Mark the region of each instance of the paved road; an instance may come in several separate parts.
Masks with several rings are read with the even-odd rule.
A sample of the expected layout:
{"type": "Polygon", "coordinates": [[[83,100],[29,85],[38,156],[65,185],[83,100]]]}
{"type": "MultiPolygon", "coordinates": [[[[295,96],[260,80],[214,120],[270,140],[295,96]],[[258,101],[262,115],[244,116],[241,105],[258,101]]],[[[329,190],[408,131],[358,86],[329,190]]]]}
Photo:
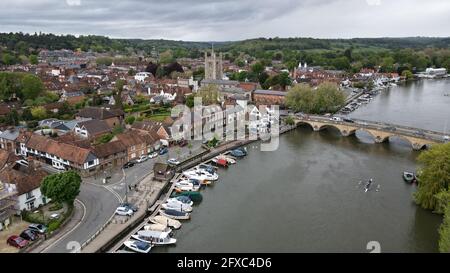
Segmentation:
{"type": "MultiPolygon", "coordinates": [[[[152,171],[155,162],[166,162],[168,158],[176,158],[181,159],[189,156],[189,149],[187,146],[183,147],[174,146],[169,149],[169,153],[146,161],[124,170],[118,169],[111,173],[111,172],[94,177],[83,179],[78,198],[84,205],[86,210],[84,217],[78,226],[53,244],[44,250],[44,252],[56,253],[65,252],[69,252],[72,250],[67,248],[68,243],[74,241],[81,244],[88,240],[100,227],[110,219],[120,202],[125,199],[126,190],[126,186],[135,184],[152,171]],[[112,177],[107,184],[103,184],[103,178],[107,175],[112,177]]],[[[201,141],[196,141],[192,143],[192,150],[193,154],[201,149],[201,141]]]]}
{"type": "Polygon", "coordinates": [[[84,217],[79,225],[71,232],[53,245],[43,251],[46,252],[53,253],[70,252],[71,249],[67,249],[68,243],[72,241],[78,242],[81,244],[91,236],[110,218],[118,204],[119,201],[114,194],[103,187],[86,183],[82,183],[78,198],[83,204],[85,208],[85,212],[84,217]]]}

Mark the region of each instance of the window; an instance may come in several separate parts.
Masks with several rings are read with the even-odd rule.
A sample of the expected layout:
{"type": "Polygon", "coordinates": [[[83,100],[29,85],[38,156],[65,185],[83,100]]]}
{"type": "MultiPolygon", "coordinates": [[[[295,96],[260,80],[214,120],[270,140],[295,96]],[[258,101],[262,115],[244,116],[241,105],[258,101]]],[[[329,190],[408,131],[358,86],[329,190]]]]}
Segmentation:
{"type": "Polygon", "coordinates": [[[27,210],[33,210],[35,208],[34,201],[31,202],[26,204],[27,208],[27,210]]]}
{"type": "Polygon", "coordinates": [[[27,194],[26,192],[26,199],[28,200],[34,197],[34,196],[32,192],[28,192],[27,194]]]}

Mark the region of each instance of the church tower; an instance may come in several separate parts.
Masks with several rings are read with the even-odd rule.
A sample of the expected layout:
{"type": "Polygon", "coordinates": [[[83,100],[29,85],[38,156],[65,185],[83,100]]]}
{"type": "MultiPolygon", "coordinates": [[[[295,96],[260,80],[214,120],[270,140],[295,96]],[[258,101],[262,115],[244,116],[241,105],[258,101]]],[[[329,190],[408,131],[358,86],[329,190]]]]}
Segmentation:
{"type": "Polygon", "coordinates": [[[222,56],[223,58],[222,53],[217,54],[215,53],[213,47],[209,56],[207,51],[205,51],[205,79],[210,80],[221,80],[223,77],[222,56]]]}

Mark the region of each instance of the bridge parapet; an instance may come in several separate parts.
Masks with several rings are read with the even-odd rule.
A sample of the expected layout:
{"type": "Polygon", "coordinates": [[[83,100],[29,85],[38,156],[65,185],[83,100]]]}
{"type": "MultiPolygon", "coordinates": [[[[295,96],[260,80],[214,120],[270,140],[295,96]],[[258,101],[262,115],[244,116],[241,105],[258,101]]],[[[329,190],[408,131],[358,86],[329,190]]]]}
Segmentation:
{"type": "Polygon", "coordinates": [[[296,124],[307,124],[311,126],[314,131],[319,131],[329,127],[333,127],[339,130],[343,136],[349,136],[354,134],[358,130],[363,130],[371,135],[376,143],[381,143],[387,141],[393,137],[398,137],[409,142],[414,150],[420,150],[428,146],[439,143],[445,143],[444,134],[432,131],[426,131],[411,127],[394,125],[390,124],[359,120],[353,120],[356,122],[348,122],[331,120],[329,118],[318,116],[308,116],[306,117],[296,118],[296,124]],[[417,131],[424,132],[424,133],[418,135],[417,131]]]}

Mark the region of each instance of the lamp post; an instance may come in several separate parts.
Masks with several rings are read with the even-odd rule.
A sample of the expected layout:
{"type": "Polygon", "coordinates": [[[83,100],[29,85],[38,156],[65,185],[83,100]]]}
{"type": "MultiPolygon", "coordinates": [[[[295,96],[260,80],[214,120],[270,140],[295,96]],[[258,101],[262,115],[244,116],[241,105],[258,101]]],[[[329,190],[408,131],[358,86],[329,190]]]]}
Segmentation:
{"type": "Polygon", "coordinates": [[[123,171],[124,175],[124,179],[126,191],[125,198],[125,203],[128,203],[128,186],[126,180],[126,174],[124,170],[123,171]]]}

